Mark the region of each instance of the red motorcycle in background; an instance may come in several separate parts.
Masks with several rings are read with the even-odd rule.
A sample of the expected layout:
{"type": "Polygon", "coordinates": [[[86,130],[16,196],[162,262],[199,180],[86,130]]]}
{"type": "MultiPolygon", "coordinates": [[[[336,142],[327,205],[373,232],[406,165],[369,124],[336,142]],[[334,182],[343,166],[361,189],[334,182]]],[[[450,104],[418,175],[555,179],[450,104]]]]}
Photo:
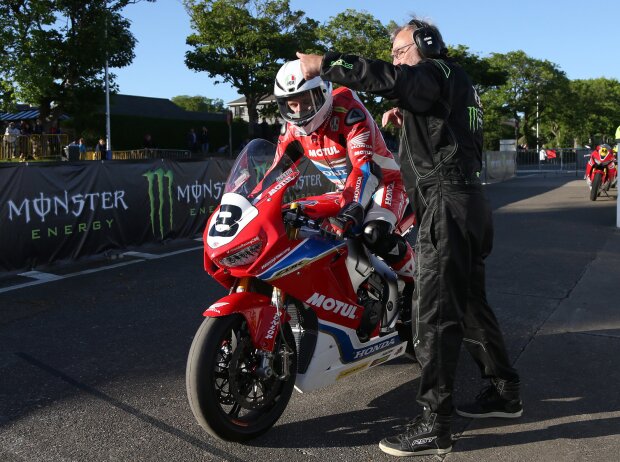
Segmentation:
{"type": "MultiPolygon", "coordinates": [[[[289,151],[261,178],[259,165],[272,165],[276,148],[271,142],[256,139],[250,142],[238,157],[228,179],[220,206],[209,218],[204,234],[204,265],[207,272],[231,292],[204,311],[205,319],[195,336],[189,353],[186,372],[186,385],[190,406],[198,423],[213,436],[230,441],[246,441],[270,430],[286,408],[294,387],[301,392],[311,391],[386,362],[404,354],[411,335],[411,294],[403,295],[404,284],[383,261],[367,251],[359,239],[325,239],[318,228],[322,217],[336,215],[340,208],[336,195],[325,194],[291,201],[292,188],[301,175],[295,164],[302,156],[301,146],[289,151]]],[[[414,222],[410,215],[400,223],[399,230],[403,234],[414,222]]]]}
{"type": "Polygon", "coordinates": [[[610,146],[606,145],[599,145],[596,150],[591,153],[589,161],[586,168],[585,178],[590,189],[590,200],[595,201],[600,194],[603,193],[608,196],[607,191],[616,183],[617,177],[617,161],[610,146]]]}

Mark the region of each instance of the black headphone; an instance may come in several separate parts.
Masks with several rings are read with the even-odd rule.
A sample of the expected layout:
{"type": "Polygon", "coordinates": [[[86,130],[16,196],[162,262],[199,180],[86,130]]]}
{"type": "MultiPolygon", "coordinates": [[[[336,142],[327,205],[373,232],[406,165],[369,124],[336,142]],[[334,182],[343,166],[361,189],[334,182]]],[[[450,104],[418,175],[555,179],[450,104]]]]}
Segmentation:
{"type": "Polygon", "coordinates": [[[436,28],[418,20],[414,19],[407,24],[412,25],[417,27],[413,32],[413,39],[418,49],[419,54],[423,58],[439,58],[445,50],[443,42],[436,28]]]}

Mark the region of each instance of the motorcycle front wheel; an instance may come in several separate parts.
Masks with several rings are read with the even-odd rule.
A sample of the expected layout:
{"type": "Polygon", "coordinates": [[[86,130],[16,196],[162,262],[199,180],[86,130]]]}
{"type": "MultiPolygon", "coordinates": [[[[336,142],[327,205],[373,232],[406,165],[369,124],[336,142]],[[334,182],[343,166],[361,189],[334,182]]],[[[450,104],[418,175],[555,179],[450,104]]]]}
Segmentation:
{"type": "Polygon", "coordinates": [[[196,420],[209,434],[224,440],[239,442],[250,440],[268,431],[280,417],[287,405],[294,387],[297,368],[295,341],[289,323],[282,324],[282,333],[278,337],[274,351],[273,370],[271,374],[260,373],[262,357],[253,346],[245,318],[239,314],[205,319],[195,336],[189,353],[186,371],[186,384],[189,403],[196,420]]]}
{"type": "Polygon", "coordinates": [[[590,193],[590,197],[591,201],[596,201],[597,195],[598,197],[599,189],[601,184],[602,178],[600,174],[596,174],[593,179],[592,182],[590,193]]]}

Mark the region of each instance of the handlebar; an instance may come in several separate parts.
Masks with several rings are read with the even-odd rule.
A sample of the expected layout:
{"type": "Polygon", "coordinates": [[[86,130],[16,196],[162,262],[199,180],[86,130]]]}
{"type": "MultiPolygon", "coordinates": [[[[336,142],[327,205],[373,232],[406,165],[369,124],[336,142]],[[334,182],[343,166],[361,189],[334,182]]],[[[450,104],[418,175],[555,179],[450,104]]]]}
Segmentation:
{"type": "Polygon", "coordinates": [[[304,215],[300,207],[283,211],[283,220],[286,225],[296,229],[307,228],[316,232],[320,232],[320,222],[312,219],[304,215]]]}

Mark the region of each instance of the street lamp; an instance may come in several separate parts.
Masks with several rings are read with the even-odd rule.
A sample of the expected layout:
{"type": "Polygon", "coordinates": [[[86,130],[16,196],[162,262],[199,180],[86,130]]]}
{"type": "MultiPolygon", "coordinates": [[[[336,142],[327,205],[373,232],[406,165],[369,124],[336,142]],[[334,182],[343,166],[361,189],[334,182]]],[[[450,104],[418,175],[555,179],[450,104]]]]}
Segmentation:
{"type": "Polygon", "coordinates": [[[107,39],[107,34],[108,18],[107,13],[108,9],[106,0],[105,4],[106,14],[105,25],[104,40],[106,45],[105,54],[106,54],[105,61],[105,91],[106,113],[106,159],[112,159],[111,146],[111,136],[110,113],[110,106],[109,83],[108,62],[107,39]]]}

